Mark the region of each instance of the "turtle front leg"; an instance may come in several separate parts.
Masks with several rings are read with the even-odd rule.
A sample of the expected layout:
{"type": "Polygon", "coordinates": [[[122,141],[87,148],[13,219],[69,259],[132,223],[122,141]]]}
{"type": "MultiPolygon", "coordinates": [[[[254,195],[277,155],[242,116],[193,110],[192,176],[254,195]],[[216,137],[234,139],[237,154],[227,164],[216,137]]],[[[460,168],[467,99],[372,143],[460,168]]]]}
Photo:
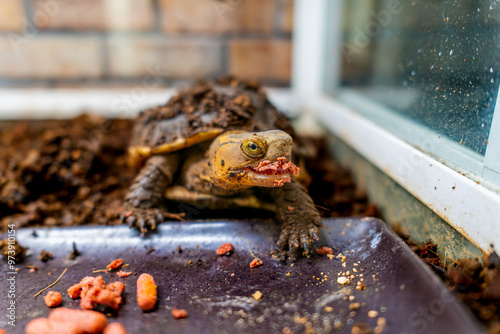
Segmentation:
{"type": "Polygon", "coordinates": [[[300,247],[303,251],[303,255],[308,256],[312,245],[313,241],[317,240],[320,233],[320,228],[324,227],[320,216],[305,188],[300,184],[293,180],[279,188],[272,188],[271,193],[276,206],[276,220],[280,223],[282,228],[278,244],[281,250],[285,251],[288,250],[291,257],[300,247]]]}
{"type": "Polygon", "coordinates": [[[122,222],[127,223],[131,228],[134,227],[138,228],[142,234],[155,229],[157,225],[162,222],[166,216],[170,218],[181,219],[182,215],[168,214],[161,211],[159,207],[161,205],[165,191],[172,182],[173,177],[178,165],[179,156],[176,154],[151,156],[135,179],[125,200],[125,206],[124,211],[121,217],[122,222]]]}

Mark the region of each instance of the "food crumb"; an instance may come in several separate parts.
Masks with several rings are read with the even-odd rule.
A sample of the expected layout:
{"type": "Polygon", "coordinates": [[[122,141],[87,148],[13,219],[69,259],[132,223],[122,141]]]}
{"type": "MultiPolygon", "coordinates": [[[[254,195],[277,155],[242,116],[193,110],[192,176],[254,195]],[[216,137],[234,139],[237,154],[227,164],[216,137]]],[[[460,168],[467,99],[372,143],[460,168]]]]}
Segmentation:
{"type": "Polygon", "coordinates": [[[260,291],[256,291],[256,292],[252,294],[252,296],[256,301],[257,299],[257,301],[261,299],[263,295],[262,294],[260,291]]]}
{"type": "Polygon", "coordinates": [[[107,269],[110,270],[112,270],[117,269],[123,265],[123,260],[121,259],[115,259],[117,260],[113,260],[110,264],[107,265],[107,269]]]}
{"type": "Polygon", "coordinates": [[[360,308],[361,304],[358,302],[357,302],[350,304],[349,307],[350,310],[358,310],[360,308]]]}
{"type": "Polygon", "coordinates": [[[318,249],[316,249],[316,252],[321,255],[328,255],[326,254],[332,255],[334,254],[332,248],[327,247],[323,246],[325,247],[322,247],[318,249]]]}
{"type": "Polygon", "coordinates": [[[368,334],[373,332],[370,327],[365,323],[361,323],[353,326],[351,330],[351,334],[368,334]]]}
{"type": "Polygon", "coordinates": [[[288,209],[289,211],[293,211],[295,208],[296,207],[288,206],[288,209]]]}
{"type": "Polygon", "coordinates": [[[260,259],[256,258],[255,259],[254,258],[250,264],[250,267],[253,268],[257,267],[262,265],[263,263],[260,259]]]}
{"type": "Polygon", "coordinates": [[[369,312],[368,310],[368,317],[373,318],[377,317],[378,315],[378,311],[374,310],[370,310],[369,312]]]}
{"type": "Polygon", "coordinates": [[[348,284],[349,282],[348,278],[341,276],[343,277],[338,277],[337,279],[337,283],[343,285],[348,284]]]}
{"type": "Polygon", "coordinates": [[[224,243],[217,249],[216,253],[221,256],[225,255],[227,256],[231,255],[234,250],[234,248],[232,244],[230,243],[224,243]]]}
{"type": "Polygon", "coordinates": [[[48,291],[46,295],[43,298],[45,302],[48,307],[56,307],[61,305],[62,303],[62,296],[59,292],[55,291],[48,291]]]}
{"type": "Polygon", "coordinates": [[[130,276],[133,273],[131,272],[126,272],[122,270],[120,271],[119,271],[116,273],[118,276],[123,278],[126,277],[130,276]]]}
{"type": "Polygon", "coordinates": [[[103,334],[128,334],[125,328],[122,324],[117,322],[113,322],[113,323],[108,324],[104,329],[102,333],[103,334]]]}
{"type": "Polygon", "coordinates": [[[183,319],[187,318],[188,314],[186,310],[184,309],[180,309],[174,308],[171,313],[174,318],[177,319],[183,319]]]}
{"type": "Polygon", "coordinates": [[[333,311],[333,307],[327,306],[325,308],[326,313],[327,312],[332,312],[333,311]]]}

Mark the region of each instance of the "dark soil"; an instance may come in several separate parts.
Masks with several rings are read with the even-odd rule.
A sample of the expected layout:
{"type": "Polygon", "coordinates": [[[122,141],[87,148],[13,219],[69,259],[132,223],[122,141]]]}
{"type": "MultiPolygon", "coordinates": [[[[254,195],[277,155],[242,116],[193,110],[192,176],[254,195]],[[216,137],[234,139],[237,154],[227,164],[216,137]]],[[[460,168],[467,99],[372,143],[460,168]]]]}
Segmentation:
{"type": "Polygon", "coordinates": [[[489,333],[496,334],[500,334],[500,258],[495,252],[489,256],[483,256],[482,262],[476,258],[464,258],[446,268],[438,253],[438,246],[430,240],[423,245],[415,242],[398,228],[394,230],[422,260],[437,274],[442,278],[444,282],[451,290],[455,292],[459,300],[469,307],[477,318],[488,327],[489,333]]]}
{"type": "MultiPolygon", "coordinates": [[[[71,120],[35,121],[20,121],[0,124],[0,140],[4,145],[0,152],[0,232],[6,232],[8,225],[14,224],[15,228],[45,226],[112,225],[118,224],[125,195],[136,173],[126,162],[126,150],[131,137],[133,120],[107,120],[97,117],[84,115],[71,120]]],[[[321,139],[313,139],[314,143],[319,149],[319,158],[304,161],[310,176],[305,180],[309,185],[309,190],[322,215],[332,217],[365,216],[374,216],[376,212],[374,205],[368,204],[367,197],[363,191],[357,189],[349,173],[331,160],[326,149],[325,141],[321,139]]],[[[249,218],[249,210],[238,210],[224,213],[218,211],[199,213],[196,218],[249,218]]],[[[269,212],[254,212],[255,217],[273,217],[269,212]]]]}

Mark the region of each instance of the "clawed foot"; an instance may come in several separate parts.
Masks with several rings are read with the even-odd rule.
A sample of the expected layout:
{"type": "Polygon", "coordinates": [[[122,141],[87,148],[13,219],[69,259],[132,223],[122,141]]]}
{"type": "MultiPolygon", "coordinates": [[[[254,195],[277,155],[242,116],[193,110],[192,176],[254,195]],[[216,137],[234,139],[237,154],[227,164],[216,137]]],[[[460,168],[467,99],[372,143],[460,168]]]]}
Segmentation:
{"type": "Polygon", "coordinates": [[[278,247],[284,252],[288,251],[289,257],[294,257],[295,253],[302,249],[302,254],[305,256],[309,256],[313,242],[319,240],[320,229],[324,226],[319,215],[314,215],[308,219],[300,219],[302,215],[297,214],[286,217],[288,218],[282,225],[282,229],[278,243],[278,247]]]}
{"type": "Polygon", "coordinates": [[[131,229],[134,227],[141,231],[141,235],[145,235],[149,231],[155,230],[158,224],[164,221],[165,218],[169,218],[178,220],[183,221],[184,213],[178,214],[172,214],[164,212],[157,208],[148,208],[146,209],[127,206],[124,211],[120,218],[123,223],[127,223],[131,229]]]}

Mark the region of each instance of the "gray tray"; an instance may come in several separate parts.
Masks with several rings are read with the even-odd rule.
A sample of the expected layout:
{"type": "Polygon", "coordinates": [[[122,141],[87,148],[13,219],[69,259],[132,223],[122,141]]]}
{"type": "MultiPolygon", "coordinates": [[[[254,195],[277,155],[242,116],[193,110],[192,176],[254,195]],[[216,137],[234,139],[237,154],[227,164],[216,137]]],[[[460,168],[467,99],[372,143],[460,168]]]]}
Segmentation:
{"type": "MultiPolygon", "coordinates": [[[[30,248],[30,256],[17,266],[19,270],[16,276],[16,328],[9,327],[5,316],[0,316],[0,328],[6,328],[8,333],[23,333],[26,323],[37,317],[46,317],[50,310],[44,303],[42,296],[33,299],[34,294],[52,282],[68,267],[67,273],[53,289],[63,294],[63,307],[79,308],[79,301],[70,299],[65,292],[68,287],[91,275],[92,270],[104,268],[112,259],[121,258],[129,265],[125,270],[135,272],[129,278],[119,278],[115,273],[102,273],[105,282],[122,281],[126,284],[125,303],[110,320],[122,322],[130,333],[282,333],[286,326],[294,333],[302,333],[308,328],[314,329],[315,333],[351,333],[352,326],[364,322],[373,329],[381,316],[387,320],[383,333],[475,333],[484,331],[439,280],[382,221],[370,218],[358,219],[326,219],[325,228],[318,245],[333,247],[336,257],[332,259],[315,254],[310,258],[301,258],[294,262],[281,262],[269,253],[274,250],[280,227],[269,221],[213,221],[161,224],[157,232],[143,239],[125,226],[54,229],[37,229],[37,236],[32,235],[33,229],[17,230],[17,238],[21,244],[30,248]],[[156,311],[143,313],[136,304],[136,278],[143,272],[153,275],[158,286],[159,301],[156,311]],[[356,284],[362,277],[356,277],[347,285],[337,284],[338,273],[348,271],[356,275],[362,274],[366,290],[356,290],[356,284]],[[231,242],[236,250],[232,256],[216,257],[215,250],[224,242],[231,242]],[[175,321],[170,314],[173,307],[186,309],[189,315],[187,319],[175,321]],[[52,252],[55,258],[45,264],[38,260],[38,255],[43,249],[52,252]],[[81,254],[75,261],[66,259],[74,241],[81,254]],[[256,255],[265,263],[260,268],[250,268],[249,264],[256,255]],[[257,302],[251,295],[258,290],[264,296],[257,302]],[[23,265],[38,265],[37,272],[30,272],[23,265]],[[375,319],[368,316],[370,310],[379,312],[375,319]],[[347,258],[343,267],[339,252],[347,258]],[[360,309],[352,310],[354,303],[360,303],[360,309]],[[347,295],[354,296],[354,300],[349,300],[347,295]]],[[[9,270],[3,261],[0,279],[3,287],[9,270]]],[[[0,298],[0,309],[5,310],[9,301],[6,295],[0,298]]]]}

